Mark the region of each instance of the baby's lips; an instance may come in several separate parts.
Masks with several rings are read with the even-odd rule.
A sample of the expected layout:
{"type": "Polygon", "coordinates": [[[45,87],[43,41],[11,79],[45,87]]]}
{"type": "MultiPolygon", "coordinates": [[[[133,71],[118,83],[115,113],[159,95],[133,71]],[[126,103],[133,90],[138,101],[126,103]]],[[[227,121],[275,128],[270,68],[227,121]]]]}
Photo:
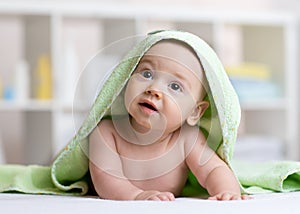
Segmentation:
{"type": "Polygon", "coordinates": [[[141,102],[139,102],[139,106],[140,105],[144,107],[148,108],[154,111],[158,111],[158,109],[154,103],[148,100],[144,100],[141,102]]]}

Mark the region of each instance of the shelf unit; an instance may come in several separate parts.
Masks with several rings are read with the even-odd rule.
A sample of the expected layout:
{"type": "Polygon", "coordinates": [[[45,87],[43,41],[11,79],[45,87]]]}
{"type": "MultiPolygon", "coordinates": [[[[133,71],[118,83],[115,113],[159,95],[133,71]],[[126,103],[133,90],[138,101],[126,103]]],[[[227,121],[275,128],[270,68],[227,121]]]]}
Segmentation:
{"type": "Polygon", "coordinates": [[[47,164],[76,132],[86,114],[99,86],[99,82],[103,77],[88,71],[90,65],[87,63],[101,51],[103,62],[110,62],[102,66],[106,69],[114,65],[141,36],[152,30],[173,28],[189,31],[198,35],[207,41],[217,52],[225,66],[240,61],[251,61],[268,64],[272,72],[272,79],[280,89],[281,95],[276,98],[264,98],[260,100],[241,101],[243,115],[240,136],[252,135],[275,136],[283,143],[285,150],[284,154],[286,159],[298,160],[300,156],[298,129],[298,75],[297,54],[298,24],[297,17],[292,14],[265,12],[260,13],[236,11],[204,11],[199,8],[185,8],[171,7],[168,11],[155,6],[146,7],[130,5],[119,2],[117,6],[113,3],[72,3],[44,1],[43,4],[37,4],[33,1],[23,2],[0,1],[0,31],[10,25],[10,30],[5,38],[0,41],[12,46],[8,55],[1,53],[0,60],[5,62],[0,68],[0,74],[4,84],[10,81],[14,66],[22,57],[29,62],[32,81],[37,58],[40,54],[47,53],[51,58],[53,97],[50,101],[39,101],[34,99],[32,86],[30,100],[23,102],[1,100],[0,105],[0,125],[3,141],[7,150],[12,153],[15,147],[20,149],[18,158],[8,154],[8,162],[17,163],[28,163],[47,164]],[[76,51],[78,71],[68,83],[70,73],[66,75],[64,55],[70,43],[76,51]],[[67,86],[76,86],[75,103],[70,102],[70,97],[64,93],[67,86]],[[19,128],[14,132],[14,127],[19,128]]]}

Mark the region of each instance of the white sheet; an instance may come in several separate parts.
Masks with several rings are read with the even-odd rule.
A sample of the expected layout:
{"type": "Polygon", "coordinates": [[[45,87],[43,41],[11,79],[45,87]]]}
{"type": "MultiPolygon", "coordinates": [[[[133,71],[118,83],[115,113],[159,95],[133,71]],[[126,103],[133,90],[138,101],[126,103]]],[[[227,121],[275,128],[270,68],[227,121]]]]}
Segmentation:
{"type": "Polygon", "coordinates": [[[250,213],[254,214],[263,213],[300,213],[300,192],[296,192],[292,193],[277,193],[262,195],[258,195],[254,196],[254,199],[245,201],[212,201],[188,198],[179,198],[172,202],[138,201],[119,201],[103,200],[98,198],[86,197],[55,196],[43,195],[6,194],[0,194],[0,214],[15,213],[27,213],[36,214],[47,213],[51,214],[58,213],[79,213],[83,214],[102,213],[106,213],[110,214],[115,213],[146,214],[150,213],[153,214],[162,213],[166,214],[173,213],[187,214],[198,213],[206,214],[213,213],[232,214],[237,213],[241,214],[250,213]]]}

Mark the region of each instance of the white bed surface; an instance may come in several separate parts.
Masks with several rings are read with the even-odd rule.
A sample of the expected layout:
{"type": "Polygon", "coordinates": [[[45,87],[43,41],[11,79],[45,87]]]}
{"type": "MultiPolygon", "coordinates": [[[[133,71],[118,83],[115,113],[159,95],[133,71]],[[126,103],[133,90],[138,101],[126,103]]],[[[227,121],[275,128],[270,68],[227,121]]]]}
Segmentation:
{"type": "Polygon", "coordinates": [[[166,214],[171,213],[189,214],[194,213],[204,213],[202,214],[215,213],[230,214],[237,213],[241,214],[250,213],[254,214],[265,213],[300,213],[300,192],[295,192],[291,193],[276,193],[260,195],[255,195],[253,200],[239,201],[213,201],[188,198],[179,198],[172,202],[140,201],[119,201],[103,200],[98,198],[88,197],[55,196],[47,195],[4,194],[0,194],[0,209],[2,214],[15,213],[28,213],[32,214],[36,213],[40,214],[41,213],[74,213],[88,214],[97,213],[106,213],[110,214],[115,213],[145,214],[149,213],[153,214],[162,213],[166,214]]]}

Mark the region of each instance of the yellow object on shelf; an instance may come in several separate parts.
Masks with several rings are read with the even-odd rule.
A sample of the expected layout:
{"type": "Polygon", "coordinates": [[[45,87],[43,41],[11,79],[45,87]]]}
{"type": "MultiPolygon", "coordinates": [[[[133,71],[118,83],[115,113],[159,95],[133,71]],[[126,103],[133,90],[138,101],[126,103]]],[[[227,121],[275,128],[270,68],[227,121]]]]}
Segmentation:
{"type": "Polygon", "coordinates": [[[49,56],[45,55],[41,55],[38,59],[37,64],[36,77],[37,81],[36,94],[36,98],[41,100],[45,100],[53,98],[52,97],[52,82],[51,69],[49,56]]]}
{"type": "Polygon", "coordinates": [[[251,63],[247,62],[249,63],[243,63],[239,65],[235,66],[226,66],[225,69],[227,73],[230,77],[241,77],[258,79],[262,80],[266,80],[270,79],[271,75],[271,73],[269,68],[267,65],[259,63],[251,63]]]}

